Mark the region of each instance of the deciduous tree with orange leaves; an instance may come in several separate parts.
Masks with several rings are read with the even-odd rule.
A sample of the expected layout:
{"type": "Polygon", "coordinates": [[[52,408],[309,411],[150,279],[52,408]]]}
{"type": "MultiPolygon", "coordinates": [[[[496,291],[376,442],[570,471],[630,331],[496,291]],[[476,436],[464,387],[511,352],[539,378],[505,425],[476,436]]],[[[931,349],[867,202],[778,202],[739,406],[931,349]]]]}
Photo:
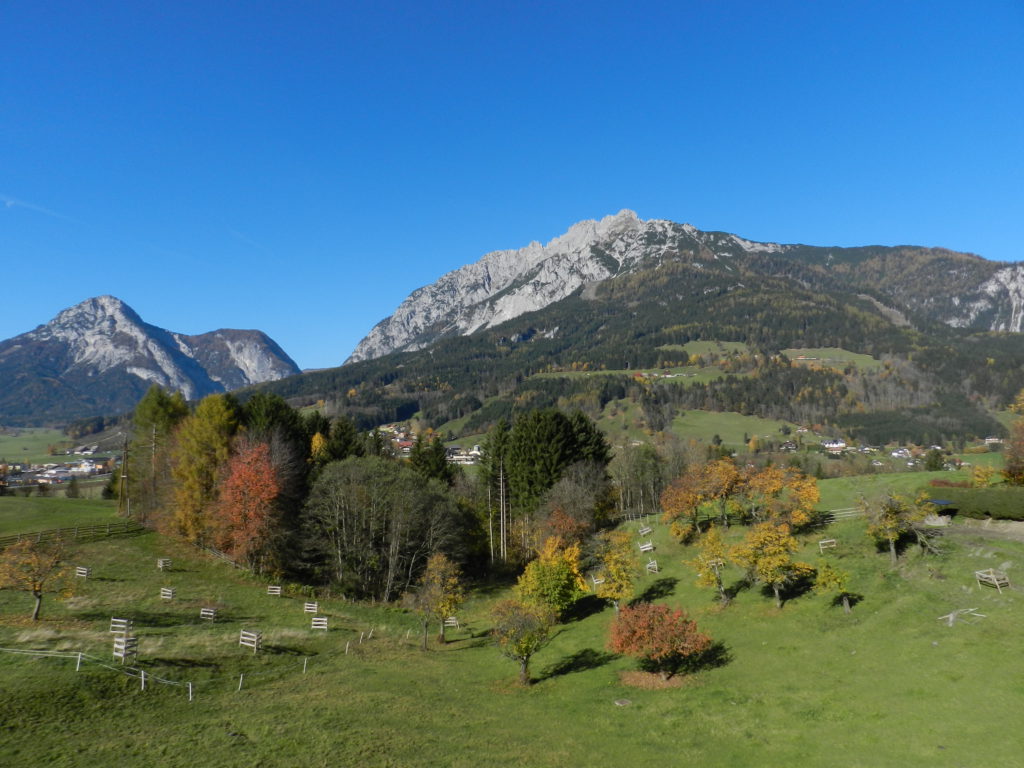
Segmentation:
{"type": "Polygon", "coordinates": [[[641,603],[634,606],[627,606],[620,611],[612,625],[609,646],[611,650],[638,658],[643,666],[660,674],[663,680],[668,680],[688,660],[706,651],[712,644],[710,637],[698,631],[696,623],[688,618],[684,611],[660,604],[641,603]]]}
{"type": "Polygon", "coordinates": [[[272,543],[277,527],[275,500],[279,492],[279,486],[271,460],[269,446],[265,443],[242,440],[235,454],[228,460],[220,487],[219,499],[215,509],[215,527],[218,545],[233,557],[244,559],[254,571],[260,572],[268,566],[272,552],[272,543]]]}
{"type": "Polygon", "coordinates": [[[777,524],[784,523],[799,528],[814,522],[816,515],[814,508],[820,498],[816,480],[791,467],[768,466],[758,470],[746,473],[741,484],[742,504],[754,520],[761,522],[769,521],[777,524]]]}
{"type": "Polygon", "coordinates": [[[661,504],[663,511],[663,521],[671,524],[673,534],[680,538],[687,538],[695,532],[699,534],[701,516],[719,517],[727,524],[730,500],[740,480],[740,475],[732,460],[723,458],[700,465],[692,465],[662,493],[661,504]]]}

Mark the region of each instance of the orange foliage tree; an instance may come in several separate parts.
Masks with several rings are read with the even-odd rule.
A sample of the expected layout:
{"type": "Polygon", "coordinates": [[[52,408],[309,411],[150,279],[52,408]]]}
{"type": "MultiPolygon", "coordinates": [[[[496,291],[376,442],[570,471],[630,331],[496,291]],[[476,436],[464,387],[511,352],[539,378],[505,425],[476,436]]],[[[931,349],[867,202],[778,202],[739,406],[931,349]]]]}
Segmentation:
{"type": "Polygon", "coordinates": [[[275,501],[280,489],[271,460],[269,446],[264,442],[243,442],[236,453],[228,461],[220,487],[219,499],[215,511],[215,524],[218,545],[233,557],[244,559],[258,573],[266,568],[272,551],[272,544],[276,529],[276,512],[275,501]]]}
{"type": "Polygon", "coordinates": [[[660,674],[663,680],[669,679],[687,661],[705,652],[711,645],[711,638],[698,630],[695,622],[688,619],[685,611],[660,604],[641,603],[634,606],[623,607],[612,624],[609,645],[611,650],[638,658],[644,667],[660,674]]]}
{"type": "Polygon", "coordinates": [[[700,516],[702,512],[713,517],[721,517],[726,524],[730,500],[740,481],[740,475],[732,460],[723,458],[700,465],[692,465],[662,493],[663,522],[670,523],[673,534],[680,538],[688,538],[695,532],[700,533],[700,516]]]}
{"type": "Polygon", "coordinates": [[[758,470],[746,473],[743,479],[741,492],[744,499],[744,507],[757,523],[768,521],[778,524],[784,523],[798,529],[815,521],[816,515],[814,508],[820,498],[816,480],[791,467],[768,466],[758,470]]]}

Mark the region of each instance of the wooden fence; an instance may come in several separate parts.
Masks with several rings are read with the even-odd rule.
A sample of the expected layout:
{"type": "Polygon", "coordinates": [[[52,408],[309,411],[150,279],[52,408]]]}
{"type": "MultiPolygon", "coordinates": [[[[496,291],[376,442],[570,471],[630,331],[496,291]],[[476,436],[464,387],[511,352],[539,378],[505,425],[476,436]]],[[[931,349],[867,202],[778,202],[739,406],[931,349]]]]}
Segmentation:
{"type": "Polygon", "coordinates": [[[51,529],[33,532],[23,533],[0,537],[0,550],[23,541],[43,542],[61,540],[92,540],[104,538],[111,536],[131,534],[147,530],[144,526],[133,520],[126,520],[121,522],[51,529]]]}

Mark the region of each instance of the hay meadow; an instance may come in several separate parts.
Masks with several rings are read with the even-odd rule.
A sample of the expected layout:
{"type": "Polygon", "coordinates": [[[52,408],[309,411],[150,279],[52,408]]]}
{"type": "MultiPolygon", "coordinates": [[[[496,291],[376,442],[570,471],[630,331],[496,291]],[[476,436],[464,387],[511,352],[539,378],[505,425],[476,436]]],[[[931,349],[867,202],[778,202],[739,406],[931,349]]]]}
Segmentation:
{"type": "MultiPolygon", "coordinates": [[[[1013,765],[1020,759],[1016,733],[1024,690],[1017,659],[1024,609],[1017,586],[1002,593],[976,585],[974,570],[1001,567],[1014,580],[1022,573],[1024,543],[956,525],[942,537],[943,556],[926,555],[909,546],[894,570],[864,535],[865,521],[851,518],[802,537],[799,558],[816,565],[826,558],[850,575],[850,590],[859,596],[850,616],[816,593],[790,594],[781,610],[758,588],[739,589],[732,604],[723,610],[686,564],[695,551],[672,540],[664,526],[652,521],[659,572],[640,578],[637,597],[685,607],[719,645],[718,661],[663,689],[626,685],[636,661],[607,652],[606,640],[613,609],[588,598],[532,662],[533,686],[516,685],[516,665],[500,656],[488,639],[490,605],[508,592],[505,584],[476,584],[446,645],[420,651],[417,620],[397,607],[357,603],[288,583],[281,598],[267,595],[268,584],[197,549],[151,532],[81,543],[71,559],[94,570],[65,600],[46,595],[41,622],[28,621],[31,599],[24,591],[0,590],[0,683],[0,763],[6,766],[91,766],[105,764],[179,766],[613,766],[640,765],[766,766],[1013,765]],[[112,616],[133,617],[141,654],[130,675],[112,662],[109,623],[112,616]],[[255,656],[237,643],[241,628],[263,631],[265,651],[255,656]],[[313,632],[303,603],[315,599],[329,631],[313,632]],[[963,607],[984,615],[949,625],[938,617],[963,607]],[[820,556],[816,542],[825,536],[837,539],[837,549],[820,556]],[[9,650],[63,651],[67,657],[23,655],[9,650]],[[216,622],[200,621],[199,608],[217,607],[216,622]],[[176,589],[174,601],[159,598],[162,586],[176,589]],[[156,570],[161,557],[172,558],[172,571],[156,570]],[[144,691],[137,673],[150,676],[144,691]]],[[[93,522],[97,502],[70,500],[93,522]]],[[[18,527],[4,506],[4,530],[18,527]]],[[[731,569],[726,582],[738,582],[740,573],[731,569]]]]}

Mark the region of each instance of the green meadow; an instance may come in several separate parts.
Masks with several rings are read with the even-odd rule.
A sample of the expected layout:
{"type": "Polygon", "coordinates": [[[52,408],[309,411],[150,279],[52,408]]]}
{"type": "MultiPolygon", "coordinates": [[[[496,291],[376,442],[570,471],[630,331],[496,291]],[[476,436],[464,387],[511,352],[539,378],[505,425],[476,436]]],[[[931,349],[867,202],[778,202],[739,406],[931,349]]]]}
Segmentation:
{"type": "Polygon", "coordinates": [[[869,355],[851,352],[840,348],[830,347],[832,348],[793,348],[781,350],[794,364],[816,365],[833,368],[841,371],[850,365],[862,372],[878,370],[882,367],[882,363],[869,355]]]}
{"type": "Polygon", "coordinates": [[[111,522],[120,522],[116,515],[116,501],[92,499],[68,499],[61,497],[34,497],[25,498],[18,495],[8,495],[0,497],[0,536],[80,525],[90,525],[111,522]]]}
{"type": "MultiPolygon", "coordinates": [[[[76,658],[42,658],[0,652],[0,763],[6,766],[91,766],[110,763],[169,766],[618,766],[642,764],[724,766],[848,766],[1015,765],[1019,754],[1015,739],[1022,688],[1014,661],[1024,623],[1017,589],[1000,594],[975,584],[972,571],[996,566],[1016,576],[1024,562],[1024,543],[989,538],[958,527],[943,538],[944,556],[923,555],[909,547],[895,570],[865,536],[863,521],[854,518],[802,537],[799,558],[816,565],[820,537],[838,539],[826,558],[850,575],[850,589],[861,596],[850,615],[815,593],[789,595],[781,611],[759,588],[741,588],[737,570],[729,568],[726,582],[738,589],[734,602],[723,610],[685,564],[696,552],[671,540],[664,525],[653,521],[659,573],[642,576],[636,590],[646,598],[684,607],[719,644],[718,663],[683,677],[678,688],[650,689],[625,685],[621,676],[637,664],[605,650],[612,609],[588,598],[531,665],[534,685],[518,687],[515,664],[500,656],[487,639],[489,605],[507,593],[502,585],[477,585],[447,645],[419,651],[416,620],[394,607],[354,603],[287,584],[283,598],[266,595],[266,582],[154,532],[79,545],[73,561],[93,566],[93,579],[79,582],[69,600],[46,596],[41,622],[27,621],[31,599],[26,593],[0,590],[0,648],[81,652],[112,667],[110,617],[133,617],[141,648],[137,668],[151,677],[143,692],[140,679],[86,658],[76,673],[76,658]],[[266,649],[257,657],[237,643],[241,628],[262,630],[266,649]],[[327,632],[311,630],[303,602],[315,598],[330,624],[327,632]],[[938,618],[963,607],[984,615],[950,626],[938,618]],[[210,605],[220,610],[216,623],[199,621],[199,609],[210,605]],[[158,557],[172,557],[174,569],[164,574],[154,567],[158,557]],[[161,586],[177,590],[173,602],[159,599],[161,586]],[[191,703],[185,685],[159,684],[153,678],[194,685],[191,703]]],[[[845,492],[828,480],[822,492],[838,501],[845,492]]],[[[727,537],[737,541],[743,530],[733,527],[727,537]]]]}
{"type": "Polygon", "coordinates": [[[59,446],[62,450],[73,447],[68,437],[59,430],[38,428],[5,428],[0,434],[0,460],[40,464],[58,461],[59,457],[55,459],[49,452],[49,446],[59,446]]]}

